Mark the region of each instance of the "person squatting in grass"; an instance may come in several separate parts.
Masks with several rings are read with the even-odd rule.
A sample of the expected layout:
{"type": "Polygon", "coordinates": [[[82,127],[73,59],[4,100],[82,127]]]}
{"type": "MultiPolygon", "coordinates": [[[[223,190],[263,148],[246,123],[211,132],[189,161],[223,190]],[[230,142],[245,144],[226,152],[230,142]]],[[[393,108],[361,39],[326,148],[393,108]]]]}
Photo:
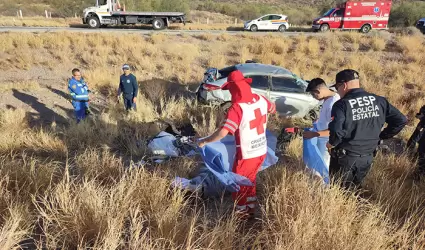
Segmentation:
{"type": "Polygon", "coordinates": [[[87,85],[81,75],[81,71],[75,67],[72,71],[72,78],[68,82],[68,88],[71,98],[71,102],[74,108],[74,112],[76,117],[77,123],[86,118],[89,113],[89,95],[90,91],[87,85]]]}
{"type": "Polygon", "coordinates": [[[330,179],[341,178],[343,187],[350,189],[358,189],[367,174],[372,164],[378,146],[382,140],[391,138],[398,134],[405,126],[407,122],[406,117],[397,109],[388,102],[386,98],[366,92],[364,89],[360,88],[360,77],[357,71],[351,69],[347,69],[337,73],[335,81],[335,85],[331,86],[336,88],[341,99],[333,104],[331,115],[331,121],[329,125],[330,136],[327,146],[331,153],[330,172],[330,179]],[[382,129],[385,123],[389,124],[383,131],[382,129]]]}
{"type": "Polygon", "coordinates": [[[407,144],[407,148],[413,151],[418,143],[418,147],[415,155],[418,159],[418,170],[416,171],[417,175],[416,177],[424,176],[425,172],[425,104],[424,107],[423,105],[417,114],[416,113],[416,118],[419,119],[419,123],[417,125],[415,130],[412,135],[409,139],[407,144]]]}
{"type": "Polygon", "coordinates": [[[256,193],[256,175],[266,157],[267,151],[267,147],[266,130],[269,113],[274,113],[276,109],[274,104],[269,101],[263,96],[252,93],[250,85],[252,83],[252,79],[244,77],[241,71],[236,70],[230,73],[227,81],[221,89],[230,91],[232,98],[231,100],[232,104],[227,113],[227,117],[222,126],[214,133],[208,137],[198,141],[198,146],[202,148],[209,143],[218,141],[224,138],[229,133],[235,135],[236,147],[236,156],[232,171],[237,174],[247,178],[254,184],[251,186],[241,186],[238,192],[232,193],[232,197],[236,204],[236,212],[243,218],[247,219],[252,218],[255,212],[257,200],[256,193]]]}
{"type": "Polygon", "coordinates": [[[317,146],[324,160],[329,172],[330,159],[330,155],[327,149],[326,144],[329,139],[329,132],[328,127],[331,120],[331,111],[334,103],[340,99],[339,95],[333,91],[329,89],[324,80],[320,78],[315,78],[308,82],[307,90],[305,91],[311,93],[314,98],[320,101],[324,100],[323,101],[322,108],[320,109],[320,113],[319,118],[316,122],[316,127],[317,131],[304,131],[302,136],[306,139],[311,139],[318,136],[318,142],[317,146]]]}
{"type": "Polygon", "coordinates": [[[124,106],[127,111],[132,110],[136,110],[136,101],[138,93],[138,85],[136,77],[132,74],[130,70],[130,66],[128,64],[124,64],[122,68],[123,72],[123,73],[120,77],[120,81],[118,90],[117,99],[118,103],[120,100],[120,96],[122,93],[124,104],[124,106]]]}

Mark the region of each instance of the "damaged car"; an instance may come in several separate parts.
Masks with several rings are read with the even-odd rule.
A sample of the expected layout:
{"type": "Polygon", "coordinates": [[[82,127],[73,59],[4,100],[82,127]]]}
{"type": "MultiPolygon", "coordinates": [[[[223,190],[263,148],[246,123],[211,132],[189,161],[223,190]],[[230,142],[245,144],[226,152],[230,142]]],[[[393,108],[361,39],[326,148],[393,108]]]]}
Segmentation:
{"type": "Polygon", "coordinates": [[[210,68],[204,73],[204,77],[202,82],[196,91],[198,102],[205,104],[221,105],[224,110],[230,107],[231,96],[229,90],[221,90],[221,86],[227,81],[227,77],[233,70],[239,70],[247,77],[252,78],[253,81],[251,85],[253,92],[264,96],[276,104],[276,110],[280,115],[288,117],[296,117],[316,120],[318,117],[318,112],[321,103],[315,99],[306,90],[308,83],[293,73],[286,69],[278,66],[262,64],[251,61],[245,63],[239,64],[221,69],[214,68],[210,68]]]}

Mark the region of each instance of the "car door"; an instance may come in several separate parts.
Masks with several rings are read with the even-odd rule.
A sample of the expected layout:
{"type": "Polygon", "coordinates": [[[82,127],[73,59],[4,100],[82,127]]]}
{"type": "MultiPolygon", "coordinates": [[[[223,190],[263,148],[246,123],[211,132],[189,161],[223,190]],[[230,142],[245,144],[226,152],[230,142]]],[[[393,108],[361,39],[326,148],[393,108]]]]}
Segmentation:
{"type": "Polygon", "coordinates": [[[277,112],[282,115],[292,117],[304,117],[314,107],[317,102],[311,95],[305,92],[306,87],[304,83],[299,81],[294,77],[290,75],[284,75],[280,76],[271,76],[271,83],[270,100],[275,102],[277,112]]]}
{"type": "Polygon", "coordinates": [[[342,28],[343,22],[343,18],[344,10],[346,9],[336,9],[331,15],[329,24],[331,29],[337,29],[342,28]]]}
{"type": "Polygon", "coordinates": [[[258,30],[265,30],[269,29],[270,22],[269,20],[271,17],[271,15],[268,15],[263,17],[258,20],[258,30]]]}
{"type": "Polygon", "coordinates": [[[268,30],[278,30],[279,27],[282,23],[283,25],[281,18],[282,20],[282,17],[278,15],[271,15],[268,27],[268,30]]]}
{"type": "Polygon", "coordinates": [[[270,80],[268,75],[252,74],[247,74],[244,76],[252,79],[252,82],[251,87],[253,92],[257,94],[262,95],[267,98],[269,99],[270,97],[269,93],[270,91],[270,80]]]}

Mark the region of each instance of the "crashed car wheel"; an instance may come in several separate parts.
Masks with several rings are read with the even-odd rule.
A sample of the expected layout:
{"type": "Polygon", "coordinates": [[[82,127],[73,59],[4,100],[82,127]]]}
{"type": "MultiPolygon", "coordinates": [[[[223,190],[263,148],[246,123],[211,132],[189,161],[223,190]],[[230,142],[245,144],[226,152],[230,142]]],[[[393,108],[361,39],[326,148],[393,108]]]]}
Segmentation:
{"type": "Polygon", "coordinates": [[[306,120],[310,120],[314,121],[318,119],[319,118],[320,110],[319,108],[315,108],[315,109],[310,110],[308,114],[308,116],[307,114],[305,118],[306,120]]]}
{"type": "Polygon", "coordinates": [[[227,113],[227,112],[231,106],[232,105],[231,102],[227,102],[223,104],[220,106],[220,111],[223,113],[227,113]]]}

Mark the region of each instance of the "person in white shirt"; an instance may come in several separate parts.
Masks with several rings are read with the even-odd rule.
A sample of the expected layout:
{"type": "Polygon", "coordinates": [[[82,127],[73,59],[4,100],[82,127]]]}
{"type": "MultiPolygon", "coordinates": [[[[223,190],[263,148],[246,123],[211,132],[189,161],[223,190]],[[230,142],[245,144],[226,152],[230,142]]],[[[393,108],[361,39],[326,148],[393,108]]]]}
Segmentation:
{"type": "Polygon", "coordinates": [[[340,99],[339,95],[328,87],[323,79],[319,78],[315,78],[310,81],[306,81],[309,83],[306,91],[312,94],[314,98],[320,101],[323,100],[322,107],[320,111],[319,118],[316,122],[316,131],[305,131],[302,136],[306,139],[310,139],[318,136],[318,147],[328,168],[330,164],[330,156],[326,146],[326,144],[329,139],[329,131],[328,126],[332,119],[331,114],[332,107],[334,103],[340,99]]]}

